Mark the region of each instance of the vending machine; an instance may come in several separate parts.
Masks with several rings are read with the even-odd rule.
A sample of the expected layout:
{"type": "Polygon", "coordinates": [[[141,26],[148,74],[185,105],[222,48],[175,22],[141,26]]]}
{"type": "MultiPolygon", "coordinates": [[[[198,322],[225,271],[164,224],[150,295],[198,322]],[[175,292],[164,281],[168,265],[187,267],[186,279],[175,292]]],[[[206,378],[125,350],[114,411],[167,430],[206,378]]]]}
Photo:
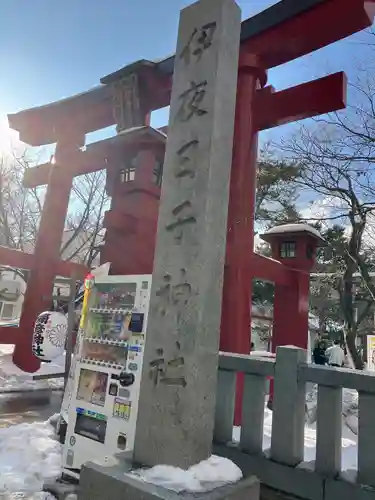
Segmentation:
{"type": "Polygon", "coordinates": [[[151,287],[151,275],[135,275],[131,276],[107,276],[92,279],[87,281],[80,328],[71,369],[71,374],[66,388],[64,408],[67,415],[67,427],[63,452],[63,470],[79,470],[84,463],[97,457],[101,458],[132,449],[134,442],[143,354],[151,287]]]}

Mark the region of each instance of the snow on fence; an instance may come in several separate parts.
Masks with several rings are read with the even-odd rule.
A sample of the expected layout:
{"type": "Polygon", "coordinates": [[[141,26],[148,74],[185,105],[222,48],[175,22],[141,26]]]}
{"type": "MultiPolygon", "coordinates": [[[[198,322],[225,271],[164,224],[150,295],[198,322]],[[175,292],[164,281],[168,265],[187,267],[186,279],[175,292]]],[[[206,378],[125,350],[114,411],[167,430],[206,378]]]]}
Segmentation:
{"type": "Polygon", "coordinates": [[[289,493],[313,500],[340,498],[375,498],[375,374],[371,373],[306,364],[306,351],[288,346],[278,348],[276,359],[257,359],[252,356],[220,353],[214,439],[215,452],[231,459],[243,469],[258,476],[262,483],[289,493]],[[358,423],[357,472],[354,482],[343,480],[341,464],[342,446],[342,388],[358,390],[358,423]],[[316,435],[316,454],[314,463],[304,464],[305,398],[307,383],[318,384],[316,435]],[[236,379],[237,373],[245,373],[244,395],[242,405],[242,424],[238,446],[232,442],[236,379]],[[274,377],[273,413],[270,449],[263,451],[263,429],[267,388],[267,377],[274,377]],[[365,486],[367,497],[362,497],[365,486]]]}

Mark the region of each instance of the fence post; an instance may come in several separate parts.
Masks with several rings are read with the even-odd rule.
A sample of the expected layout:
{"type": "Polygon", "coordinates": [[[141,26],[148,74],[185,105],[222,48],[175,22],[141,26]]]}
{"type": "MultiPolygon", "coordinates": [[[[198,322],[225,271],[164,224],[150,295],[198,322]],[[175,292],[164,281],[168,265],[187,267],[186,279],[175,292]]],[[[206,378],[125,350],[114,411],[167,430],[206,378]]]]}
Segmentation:
{"type": "Polygon", "coordinates": [[[305,398],[305,383],[298,380],[298,369],[299,365],[306,362],[306,350],[291,346],[277,347],[276,356],[274,387],[272,431],[271,442],[271,457],[273,460],[286,465],[294,466],[303,461],[304,453],[305,398]]]}
{"type": "Polygon", "coordinates": [[[219,369],[218,374],[216,397],[215,424],[214,427],[214,441],[217,443],[226,443],[232,441],[233,431],[234,410],[235,406],[236,382],[236,377],[237,373],[235,371],[223,370],[219,369]]]}
{"type": "Polygon", "coordinates": [[[341,387],[331,387],[319,385],[318,389],[317,412],[317,432],[316,455],[315,467],[316,471],[326,476],[335,477],[341,470],[341,447],[342,425],[341,419],[342,417],[342,391],[341,387]]]}
{"type": "Polygon", "coordinates": [[[375,468],[375,435],[374,431],[375,409],[375,395],[370,393],[359,392],[358,397],[358,465],[358,471],[357,482],[375,487],[375,476],[374,472],[375,468]]]}
{"type": "Polygon", "coordinates": [[[246,374],[242,406],[242,422],[240,442],[240,448],[247,453],[258,454],[262,453],[264,418],[264,412],[266,388],[266,378],[258,375],[246,374]]]}

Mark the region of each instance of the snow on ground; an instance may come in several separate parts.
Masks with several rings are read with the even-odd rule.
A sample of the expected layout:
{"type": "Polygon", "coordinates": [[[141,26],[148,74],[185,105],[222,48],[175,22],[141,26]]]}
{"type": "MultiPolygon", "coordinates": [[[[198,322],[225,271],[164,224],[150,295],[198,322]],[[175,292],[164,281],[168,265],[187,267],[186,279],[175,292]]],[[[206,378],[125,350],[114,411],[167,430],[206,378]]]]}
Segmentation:
{"type": "MultiPolygon", "coordinates": [[[[343,418],[342,433],[342,471],[357,469],[357,437],[348,427],[343,418]]],[[[312,423],[313,424],[306,423],[304,437],[304,464],[315,460],[316,450],[316,422],[312,423]]],[[[264,424],[263,443],[263,450],[269,449],[271,445],[272,417],[272,412],[265,406],[264,424]]],[[[233,432],[233,442],[239,442],[240,438],[240,427],[234,427],[233,432]]]]}
{"type": "Polygon", "coordinates": [[[56,498],[50,494],[48,493],[43,492],[39,492],[31,495],[27,494],[21,493],[8,494],[0,496],[0,500],[56,500],[56,498]]]}
{"type": "MultiPolygon", "coordinates": [[[[55,439],[52,418],[49,422],[27,423],[17,424],[7,428],[0,428],[0,500],[53,500],[53,496],[41,492],[43,482],[59,476],[61,469],[61,446],[55,439]]],[[[177,492],[200,492],[207,491],[221,485],[238,481],[241,477],[241,471],[231,462],[223,458],[212,456],[211,458],[184,471],[177,468],[161,465],[148,470],[137,471],[137,475],[141,480],[161,485],[177,492]]],[[[358,396],[356,391],[343,389],[342,427],[342,471],[357,469],[358,396]]],[[[0,346],[0,390],[6,388],[29,388],[34,390],[49,382],[33,381],[30,374],[22,373],[11,361],[12,347],[0,346]]],[[[307,412],[305,431],[305,443],[304,464],[314,460],[316,448],[316,422],[317,388],[310,384],[307,388],[306,400],[307,412]]],[[[271,442],[272,412],[265,407],[263,449],[269,449],[271,442]]],[[[57,372],[63,371],[65,361],[63,356],[57,363],[42,366],[42,371],[57,372]]],[[[233,441],[240,441],[240,427],[233,429],[233,441]]]]}
{"type": "MultiPolygon", "coordinates": [[[[351,471],[357,469],[357,446],[358,424],[358,391],[344,388],[342,392],[342,471],[351,471]]],[[[306,404],[308,409],[307,422],[307,426],[311,431],[311,435],[314,440],[314,450],[312,454],[306,456],[306,438],[305,441],[305,463],[315,459],[316,433],[316,419],[317,397],[317,386],[313,385],[307,393],[306,398],[306,404]]]]}
{"type": "MultiPolygon", "coordinates": [[[[53,426],[48,422],[28,424],[24,423],[5,428],[0,428],[0,499],[5,500],[25,499],[30,500],[51,500],[54,498],[41,492],[43,481],[59,477],[61,469],[61,445],[55,440],[53,426]],[[22,492],[25,496],[13,496],[22,492]]],[[[148,470],[137,471],[137,475],[141,480],[166,487],[177,492],[199,492],[208,491],[221,485],[236,482],[241,478],[241,471],[231,462],[223,458],[212,456],[211,458],[196,465],[185,471],[173,467],[161,465],[148,470]]],[[[357,469],[357,437],[348,427],[343,420],[342,457],[342,470],[357,469]]],[[[316,436],[315,423],[305,425],[305,450],[304,459],[306,463],[315,459],[316,436]]],[[[263,450],[270,447],[272,423],[272,412],[265,407],[263,450]]],[[[238,442],[240,435],[240,428],[233,428],[233,440],[238,442]]],[[[349,405],[350,395],[344,399],[344,406],[349,405]]]]}
{"type": "MultiPolygon", "coordinates": [[[[343,435],[347,435],[351,436],[352,434],[357,435],[358,433],[358,391],[351,389],[343,389],[342,396],[342,419],[343,435]]],[[[306,403],[308,411],[308,415],[307,419],[309,424],[311,425],[315,424],[316,420],[317,398],[317,385],[312,385],[306,395],[306,403]]]]}
{"type": "Polygon", "coordinates": [[[51,500],[55,497],[41,492],[44,481],[56,478],[61,474],[61,446],[54,436],[54,428],[47,422],[40,422],[30,424],[24,423],[5,428],[0,428],[0,499],[5,500],[21,499],[34,500],[51,500]]]}
{"type": "MultiPolygon", "coordinates": [[[[241,477],[238,473],[237,467],[231,462],[224,462],[218,457],[213,456],[208,460],[197,464],[186,471],[174,467],[160,465],[148,470],[135,471],[135,474],[142,480],[179,492],[199,492],[208,491],[220,485],[238,481],[241,477]],[[218,483],[221,478],[222,484],[218,483]]],[[[343,389],[342,432],[342,470],[345,476],[350,471],[357,469],[357,443],[358,421],[358,396],[357,391],[343,389]]],[[[304,461],[299,467],[308,467],[310,462],[315,461],[316,449],[316,420],[317,386],[309,386],[306,396],[307,414],[304,438],[304,461]]],[[[273,413],[265,406],[263,444],[263,450],[269,449],[271,445],[272,419],[273,413]]],[[[239,442],[241,427],[233,427],[233,442],[239,442]]]]}
{"type": "Polygon", "coordinates": [[[31,374],[22,371],[13,363],[12,356],[14,345],[0,345],[0,392],[18,391],[25,390],[36,390],[52,388],[53,389],[59,389],[63,387],[64,383],[64,378],[44,380],[33,380],[33,376],[36,375],[54,373],[63,373],[65,370],[65,354],[54,360],[50,363],[42,363],[40,369],[36,372],[31,374]]]}
{"type": "Polygon", "coordinates": [[[235,483],[242,478],[242,472],[233,462],[225,458],[212,455],[210,458],[190,467],[188,470],[166,465],[159,465],[149,469],[133,471],[135,476],[143,481],[154,484],[179,493],[184,492],[194,493],[201,492],[206,492],[225,485],[235,483]]]}
{"type": "MultiPolygon", "coordinates": [[[[25,423],[15,425],[8,428],[0,428],[0,499],[5,500],[25,499],[30,500],[51,500],[54,498],[41,492],[43,481],[59,477],[61,468],[61,446],[55,439],[53,427],[49,422],[27,424],[25,423]],[[11,496],[22,492],[24,496],[11,496]]],[[[141,480],[166,487],[177,492],[199,492],[208,491],[221,485],[236,482],[241,478],[241,471],[231,462],[223,458],[212,456],[211,458],[196,465],[185,471],[173,467],[161,465],[148,470],[137,471],[137,475],[141,480]]],[[[357,469],[357,437],[348,427],[343,416],[342,458],[342,470],[357,469]]],[[[315,459],[316,436],[315,422],[305,426],[305,450],[304,459],[306,463],[315,459]]],[[[265,407],[263,449],[270,448],[272,423],[272,412],[265,407]]],[[[344,409],[355,405],[351,400],[355,400],[354,395],[349,393],[344,399],[344,409]]],[[[233,440],[238,442],[240,435],[240,428],[233,428],[233,440]]]]}

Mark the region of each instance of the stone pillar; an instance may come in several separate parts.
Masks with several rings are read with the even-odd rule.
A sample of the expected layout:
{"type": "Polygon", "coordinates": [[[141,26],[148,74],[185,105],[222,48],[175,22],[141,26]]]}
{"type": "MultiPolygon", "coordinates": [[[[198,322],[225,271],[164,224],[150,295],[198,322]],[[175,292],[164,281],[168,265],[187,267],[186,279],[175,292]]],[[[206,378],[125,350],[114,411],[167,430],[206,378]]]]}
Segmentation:
{"type": "Polygon", "coordinates": [[[167,464],[186,468],[210,456],[213,436],[224,262],[237,81],[240,26],[240,10],[233,0],[202,0],[182,10],[181,15],[175,65],[167,146],[160,206],[147,339],[145,348],[133,461],[148,466],[167,464]]]}

